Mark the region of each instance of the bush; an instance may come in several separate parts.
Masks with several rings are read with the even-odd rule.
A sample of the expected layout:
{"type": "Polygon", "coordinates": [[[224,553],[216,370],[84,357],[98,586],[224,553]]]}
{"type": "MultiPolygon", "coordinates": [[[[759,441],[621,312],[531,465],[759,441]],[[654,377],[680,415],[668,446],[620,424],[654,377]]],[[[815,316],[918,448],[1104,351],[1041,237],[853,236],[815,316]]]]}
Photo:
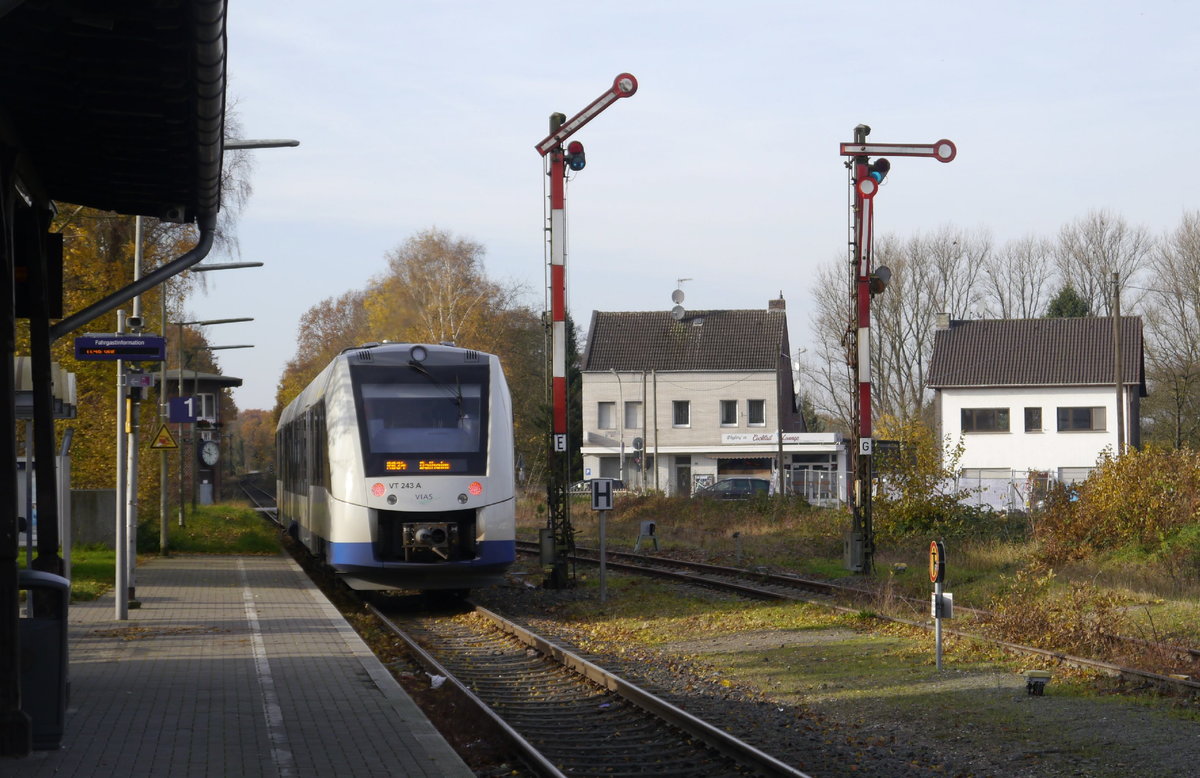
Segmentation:
{"type": "Polygon", "coordinates": [[[991,600],[991,614],[983,622],[996,637],[1044,649],[1101,658],[1111,646],[1113,634],[1129,634],[1129,623],[1123,609],[1124,602],[1116,596],[1102,591],[1090,583],[1073,582],[1065,586],[1054,586],[1056,576],[1053,570],[1040,564],[1017,572],[1014,577],[1001,576],[1005,587],[991,600]]]}
{"type": "Polygon", "coordinates": [[[1181,561],[1200,559],[1200,536],[1194,528],[1200,516],[1200,454],[1189,449],[1159,450],[1149,448],[1143,451],[1132,450],[1118,458],[1105,455],[1086,482],[1071,487],[1057,486],[1049,489],[1045,509],[1035,526],[1035,537],[1041,544],[1043,558],[1049,563],[1085,558],[1099,552],[1108,552],[1130,547],[1154,559],[1181,561]]]}
{"type": "Polygon", "coordinates": [[[876,492],[872,513],[876,536],[898,538],[916,535],[961,535],[979,511],[962,503],[970,494],[969,490],[952,489],[963,445],[951,446],[948,439],[941,442],[929,428],[917,420],[903,421],[884,416],[879,423],[879,435],[899,442],[899,451],[879,454],[876,458],[876,492]]]}

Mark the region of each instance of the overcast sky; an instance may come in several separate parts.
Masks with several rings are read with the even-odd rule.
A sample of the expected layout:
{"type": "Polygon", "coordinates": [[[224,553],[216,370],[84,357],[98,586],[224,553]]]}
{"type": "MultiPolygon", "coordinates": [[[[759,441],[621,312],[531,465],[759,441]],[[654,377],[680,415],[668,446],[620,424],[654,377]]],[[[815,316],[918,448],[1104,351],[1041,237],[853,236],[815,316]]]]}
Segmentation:
{"type": "Polygon", "coordinates": [[[847,239],[847,178],[838,150],[860,122],[872,126],[871,141],[889,143],[955,142],[959,156],[947,165],[928,159],[897,159],[876,203],[876,232],[904,237],[948,226],[989,231],[998,243],[1032,234],[1046,235],[1098,208],[1159,233],[1175,228],[1184,212],[1200,207],[1196,177],[1200,7],[1184,2],[738,2],[619,0],[589,3],[234,0],[228,14],[228,95],[247,138],[296,138],[299,148],[255,152],[254,194],[240,221],[241,260],[266,262],[263,268],[208,273],[208,292],[189,301],[190,319],[255,316],[256,322],[209,327],[212,345],[254,343],[257,348],[217,352],[223,371],[245,380],[234,396],[241,409],[270,408],[302,314],[322,299],[364,287],[385,268],[384,254],[417,232],[434,226],[485,245],[487,271],[494,279],[525,284],[539,309],[544,301],[544,166],[533,146],[546,135],[549,113],[576,114],[627,71],[640,82],[636,96],[619,101],[574,137],[586,145],[588,165],[567,184],[570,312],[585,328],[593,310],[666,310],[680,278],[688,309],[761,308],[783,292],[794,348],[809,342],[811,283],[817,268],[845,254],[847,239]]]}

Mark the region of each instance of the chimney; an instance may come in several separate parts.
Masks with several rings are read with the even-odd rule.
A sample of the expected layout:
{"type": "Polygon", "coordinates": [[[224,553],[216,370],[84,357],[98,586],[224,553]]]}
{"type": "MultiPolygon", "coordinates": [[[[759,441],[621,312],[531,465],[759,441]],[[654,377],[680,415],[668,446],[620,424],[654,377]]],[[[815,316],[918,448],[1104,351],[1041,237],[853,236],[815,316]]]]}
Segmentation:
{"type": "Polygon", "coordinates": [[[779,298],[768,300],[768,311],[775,311],[786,312],[786,302],[781,292],[779,298]]]}
{"type": "Polygon", "coordinates": [[[935,330],[946,330],[950,328],[950,314],[947,312],[942,312],[935,314],[935,330]]]}

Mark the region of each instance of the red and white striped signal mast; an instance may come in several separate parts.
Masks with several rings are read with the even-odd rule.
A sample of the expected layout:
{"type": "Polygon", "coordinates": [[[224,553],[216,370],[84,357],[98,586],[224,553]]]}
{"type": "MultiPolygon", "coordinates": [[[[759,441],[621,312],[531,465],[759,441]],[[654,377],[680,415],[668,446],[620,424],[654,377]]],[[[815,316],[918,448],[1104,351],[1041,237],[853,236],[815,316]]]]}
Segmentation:
{"type": "Polygon", "coordinates": [[[855,445],[851,455],[855,477],[848,495],[852,508],[853,522],[850,536],[847,540],[846,559],[850,569],[865,574],[873,572],[874,538],[872,520],[872,458],[874,451],[871,405],[870,316],[870,299],[885,289],[892,273],[886,266],[875,267],[873,255],[873,199],[892,165],[886,157],[870,158],[875,155],[926,157],[947,163],[956,158],[956,147],[951,141],[943,139],[930,144],[898,144],[868,143],[866,139],[871,130],[867,125],[858,125],[854,130],[854,142],[840,144],[840,155],[848,157],[851,227],[850,244],[850,308],[847,357],[854,378],[852,390],[855,398],[852,408],[855,445]]]}
{"type": "Polygon", "coordinates": [[[535,146],[547,164],[550,184],[549,247],[549,303],[551,318],[551,366],[550,389],[553,407],[548,455],[548,523],[542,534],[542,562],[552,566],[546,585],[553,588],[564,588],[570,584],[569,555],[574,549],[569,507],[570,457],[568,431],[568,392],[566,347],[565,228],[565,179],[567,169],[578,171],[585,167],[585,157],[582,143],[573,140],[564,151],[563,142],[619,99],[632,96],[637,90],[637,80],[632,74],[622,73],[616,77],[608,90],[569,120],[561,112],[550,115],[550,134],[535,146]]]}

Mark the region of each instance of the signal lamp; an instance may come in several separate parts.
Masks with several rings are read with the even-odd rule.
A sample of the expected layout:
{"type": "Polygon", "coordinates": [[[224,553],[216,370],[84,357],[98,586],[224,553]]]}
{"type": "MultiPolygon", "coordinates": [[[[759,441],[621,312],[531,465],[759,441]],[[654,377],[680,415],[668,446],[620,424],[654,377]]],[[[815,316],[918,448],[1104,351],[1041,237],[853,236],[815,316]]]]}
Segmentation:
{"type": "Polygon", "coordinates": [[[885,158],[877,158],[874,162],[869,165],[868,169],[870,177],[874,179],[877,183],[881,183],[890,170],[890,161],[885,158]]]}
{"type": "Polygon", "coordinates": [[[573,141],[568,144],[565,160],[572,171],[579,171],[585,168],[586,162],[585,154],[583,144],[578,141],[573,141]]]}
{"type": "Polygon", "coordinates": [[[881,265],[876,268],[875,272],[870,275],[868,283],[870,296],[874,296],[885,290],[891,279],[892,273],[890,269],[885,265],[881,265]]]}

